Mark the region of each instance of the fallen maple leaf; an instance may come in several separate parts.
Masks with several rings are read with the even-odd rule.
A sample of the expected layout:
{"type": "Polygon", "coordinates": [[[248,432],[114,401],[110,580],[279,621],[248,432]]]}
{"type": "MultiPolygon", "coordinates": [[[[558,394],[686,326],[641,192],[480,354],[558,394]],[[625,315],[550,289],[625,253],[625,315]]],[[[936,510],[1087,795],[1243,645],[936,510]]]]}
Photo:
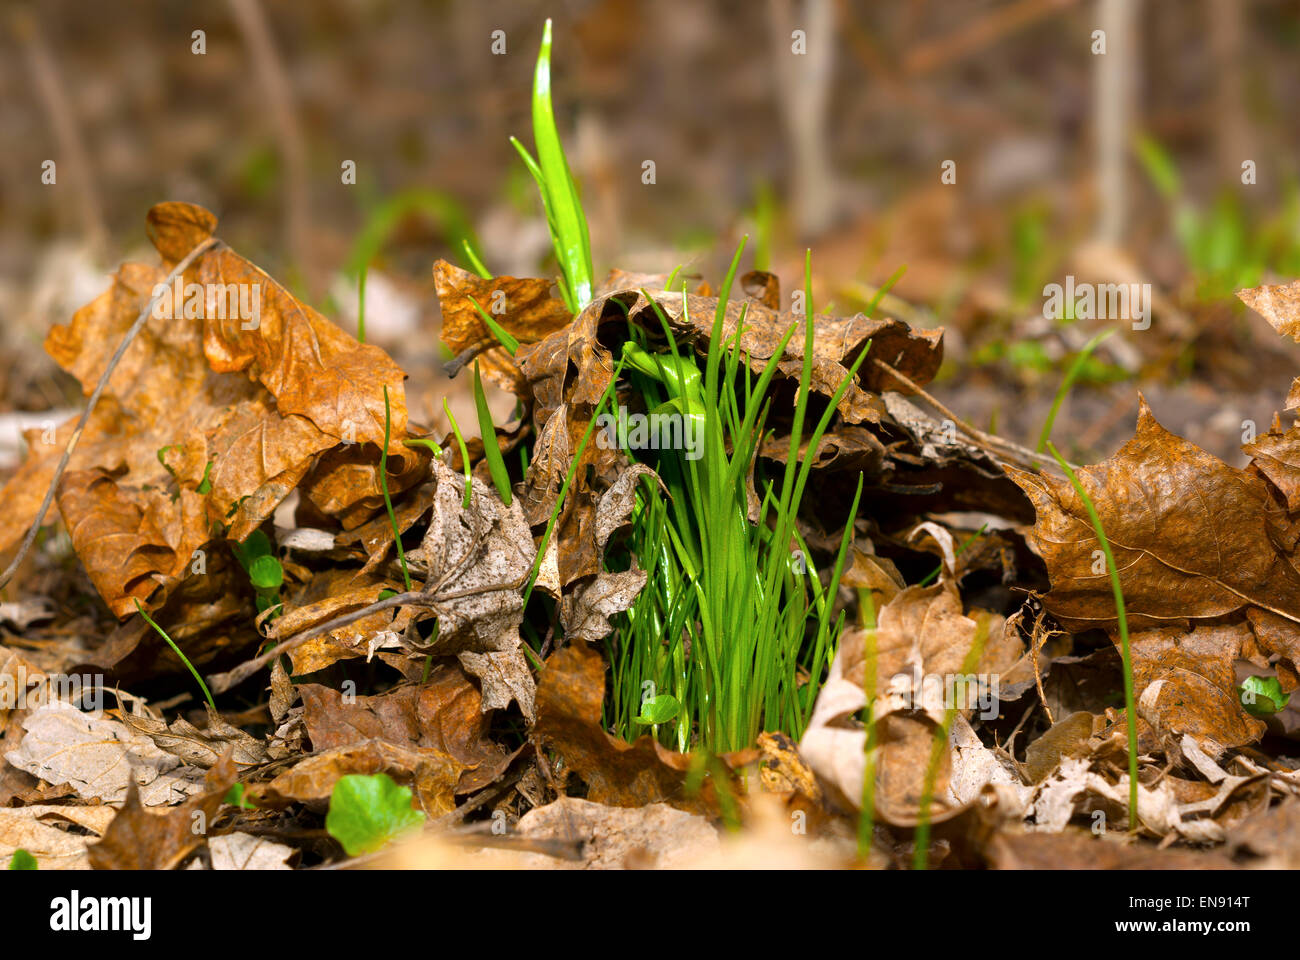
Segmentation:
{"type": "MultiPolygon", "coordinates": [[[[1261,478],[1232,467],[1161,427],[1143,398],[1135,436],[1110,459],[1078,471],[1079,480],[1092,499],[1111,546],[1119,573],[1131,625],[1223,616],[1252,605],[1300,623],[1300,575],[1275,545],[1269,531],[1280,514],[1261,478]]],[[[1008,473],[1032,500],[1038,516],[1028,541],[1046,563],[1052,587],[1043,602],[1064,625],[1075,630],[1116,624],[1114,600],[1099,544],[1081,500],[1065,479],[1008,468],[1008,473]]]]}

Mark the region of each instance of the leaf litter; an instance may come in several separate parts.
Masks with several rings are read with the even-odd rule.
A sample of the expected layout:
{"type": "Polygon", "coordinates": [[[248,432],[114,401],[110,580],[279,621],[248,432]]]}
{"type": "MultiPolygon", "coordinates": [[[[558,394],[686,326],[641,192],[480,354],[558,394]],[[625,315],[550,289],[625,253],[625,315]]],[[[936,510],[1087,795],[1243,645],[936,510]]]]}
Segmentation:
{"type": "MultiPolygon", "coordinates": [[[[1238,470],[1165,429],[1143,399],[1133,438],[1110,458],[1076,471],[1112,547],[1127,609],[1137,716],[1123,711],[1120,622],[1088,506],[1070,483],[1017,446],[960,422],[925,390],[942,362],[942,332],[866,315],[814,317],[811,355],[773,274],[751,271],[726,303],[704,283],[672,290],[668,277],[614,271],[575,314],[550,278],[483,278],[441,260],[432,267],[452,373],[471,367],[518,399],[518,415],[486,442],[524,455],[505,492],[491,478],[483,443],[435,437],[407,419],[402,370],[382,349],[357,340],[216,239],[216,218],[194,204],[162,203],[146,219],[160,265],[123,264],[105,293],[50,332],[45,349],[90,395],[104,386],[65,470],[56,467],[76,424],[59,427],[56,446],[36,445],[0,494],[0,554],[14,556],[53,482],[57,518],[106,615],[88,653],[50,644],[38,670],[18,640],[59,631],[59,612],[7,620],[4,705],[0,856],[26,849],[41,868],[293,869],[350,862],[588,867],[734,865],[773,856],[801,866],[1296,866],[1299,734],[1288,696],[1300,683],[1300,434],[1278,425],[1244,447],[1251,462],[1238,470]],[[659,727],[677,722],[671,705],[626,740],[607,721],[620,649],[664,558],[631,549],[651,497],[669,494],[654,466],[593,438],[601,412],[644,402],[618,364],[630,339],[701,361],[730,348],[753,378],[773,371],[763,440],[744,480],[749,524],[765,509],[755,467],[785,468],[803,370],[820,415],[865,350],[868,359],[840,395],[817,449],[796,448],[813,466],[793,535],[818,558],[845,555],[833,602],[844,618],[814,676],[799,664],[808,698],[803,728],[765,731],[750,748],[721,755],[667,747],[659,727]],[[201,309],[156,313],[159,291],[257,290],[258,321],[201,309]],[[96,711],[57,687],[56,678],[92,665],[158,700],[123,692],[96,711]],[[260,536],[281,577],[273,588],[252,584],[238,553],[260,536]],[[1128,723],[1137,729],[1138,808],[1129,833],[1128,723]],[[188,665],[204,676],[220,707],[199,710],[188,665]],[[110,357],[144,310],[150,313],[109,374],[110,357]],[[135,617],[138,601],[177,649],[135,617]],[[844,519],[860,476],[863,509],[844,519]],[[303,823],[331,840],[302,842],[303,823]],[[807,828],[791,841],[791,816],[807,828]]],[[[1240,293],[1282,334],[1300,329],[1296,284],[1240,293]]]]}

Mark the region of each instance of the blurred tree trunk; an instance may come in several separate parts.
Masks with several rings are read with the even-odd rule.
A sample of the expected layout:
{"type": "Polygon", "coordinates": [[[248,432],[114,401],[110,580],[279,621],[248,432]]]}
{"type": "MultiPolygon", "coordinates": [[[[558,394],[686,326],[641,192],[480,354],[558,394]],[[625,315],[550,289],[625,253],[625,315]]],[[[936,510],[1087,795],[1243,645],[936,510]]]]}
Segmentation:
{"type": "Polygon", "coordinates": [[[817,236],[831,226],[835,216],[835,180],[827,150],[830,96],[834,54],[834,9],[832,0],[801,0],[796,18],[791,0],[769,0],[770,26],[777,87],[776,96],[791,153],[790,207],[796,229],[801,239],[817,236]],[[794,53],[794,30],[802,30],[806,53],[794,53]]]}
{"type": "Polygon", "coordinates": [[[1246,116],[1246,99],[1243,78],[1244,22],[1246,5],[1239,0],[1207,0],[1207,13],[1215,92],[1213,116],[1217,176],[1228,182],[1239,181],[1242,161],[1256,158],[1251,127],[1246,116]]]}
{"type": "Polygon", "coordinates": [[[1108,246],[1119,246],[1124,240],[1128,208],[1127,171],[1131,142],[1137,60],[1140,0],[1097,0],[1097,28],[1105,32],[1105,54],[1094,54],[1094,109],[1098,208],[1097,241],[1108,246]]]}

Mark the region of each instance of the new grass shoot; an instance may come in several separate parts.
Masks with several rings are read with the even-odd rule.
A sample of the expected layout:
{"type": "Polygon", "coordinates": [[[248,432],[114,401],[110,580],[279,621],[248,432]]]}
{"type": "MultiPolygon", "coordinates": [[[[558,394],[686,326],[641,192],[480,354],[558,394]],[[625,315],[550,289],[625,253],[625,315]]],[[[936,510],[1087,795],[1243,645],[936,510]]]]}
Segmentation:
{"type": "Polygon", "coordinates": [[[1138,815],[1137,747],[1135,696],[1130,644],[1124,599],[1119,576],[1110,545],[1092,500],[1073,470],[1049,440],[1045,445],[1064,472],[1083,504],[1103,552],[1112,587],[1121,641],[1128,742],[1129,802],[1129,829],[1136,832],[1138,815]]]}
{"type": "MultiPolygon", "coordinates": [[[[675,413],[703,433],[698,457],[688,457],[684,449],[660,450],[654,466],[668,494],[648,479],[641,486],[633,516],[631,550],[647,573],[647,584],[632,609],[620,619],[620,632],[610,648],[614,683],[610,720],[622,737],[639,736],[654,704],[655,732],[669,745],[718,753],[748,746],[763,729],[780,729],[798,737],[803,729],[841,623],[830,616],[862,487],[858,488],[827,590],[808,561],[794,521],[810,474],[811,456],[800,462],[800,449],[815,450],[867,351],[860,353],[811,433],[805,433],[811,381],[813,325],[804,320],[804,358],[786,462],[778,478],[767,478],[756,466],[771,401],[769,390],[778,362],[799,327],[792,324],[756,381],[739,345],[745,309],[729,337],[724,325],[729,295],[744,248],[743,240],[723,281],[702,373],[693,355],[683,356],[661,307],[643,290],[659,321],[668,352],[652,352],[646,332],[630,326],[631,339],[623,350],[635,387],[651,411],[675,413]],[[752,470],[756,473],[757,522],[751,522],[746,490],[752,470]],[[666,725],[669,700],[680,708],[666,725]]],[[[683,326],[690,323],[690,305],[683,288],[683,326]]],[[[806,278],[805,302],[811,307],[810,278],[806,278]]]]}
{"type": "Polygon", "coordinates": [[[543,37],[535,70],[532,100],[532,120],[536,158],[514,137],[511,141],[538,186],[549,230],[562,274],[560,285],[565,302],[571,312],[576,314],[592,300],[593,274],[589,234],[577,187],[567,162],[554,117],[551,84],[552,23],[549,18],[545,24],[543,37]]]}
{"type": "Polygon", "coordinates": [[[144,619],[164,640],[195,678],[205,697],[207,702],[213,713],[217,712],[212,695],[203,678],[169,635],[151,618],[137,598],[135,604],[139,613],[144,619]]]}

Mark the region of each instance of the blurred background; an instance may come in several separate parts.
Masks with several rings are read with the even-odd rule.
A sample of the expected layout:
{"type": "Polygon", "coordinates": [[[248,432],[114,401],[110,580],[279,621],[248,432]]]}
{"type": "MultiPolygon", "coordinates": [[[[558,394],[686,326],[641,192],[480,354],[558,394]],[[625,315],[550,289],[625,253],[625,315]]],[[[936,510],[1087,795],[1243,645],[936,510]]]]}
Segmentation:
{"type": "Polygon", "coordinates": [[[1090,357],[1053,433],[1079,460],[1104,457],[1131,434],[1141,389],[1164,425],[1237,464],[1245,430],[1265,431],[1300,366],[1298,349],[1234,300],[1237,287],[1300,277],[1300,169],[1294,109],[1300,89],[1300,5],[1292,0],[589,0],[444,2],[237,0],[7,3],[0,28],[0,468],[17,462],[19,429],[79,403],[79,392],[40,349],[47,330],[101,291],[122,259],[154,259],[143,230],[147,207],[164,199],[198,202],[218,214],[223,239],[350,331],[356,328],[358,270],[368,264],[366,331],[409,371],[412,417],[437,430],[442,395],[464,389],[443,379],[431,263],[442,256],[466,266],[460,243],[471,236],[496,274],[554,274],[537,192],[507,137],[532,145],[528,95],[544,18],[554,18],[556,112],[588,215],[597,270],[669,271],[680,264],[716,283],[742,234],[750,234],[749,265],[774,269],[787,292],[801,283],[803,247],[812,246],[817,306],[840,314],[860,310],[901,266],[907,269],[879,308],[919,326],[945,326],[947,359],[934,392],[965,419],[1032,446],[1064,372],[1086,340],[1110,325],[1118,330],[1090,357]],[[1076,281],[1150,283],[1152,326],[1045,315],[1043,287],[1076,281]]]}

